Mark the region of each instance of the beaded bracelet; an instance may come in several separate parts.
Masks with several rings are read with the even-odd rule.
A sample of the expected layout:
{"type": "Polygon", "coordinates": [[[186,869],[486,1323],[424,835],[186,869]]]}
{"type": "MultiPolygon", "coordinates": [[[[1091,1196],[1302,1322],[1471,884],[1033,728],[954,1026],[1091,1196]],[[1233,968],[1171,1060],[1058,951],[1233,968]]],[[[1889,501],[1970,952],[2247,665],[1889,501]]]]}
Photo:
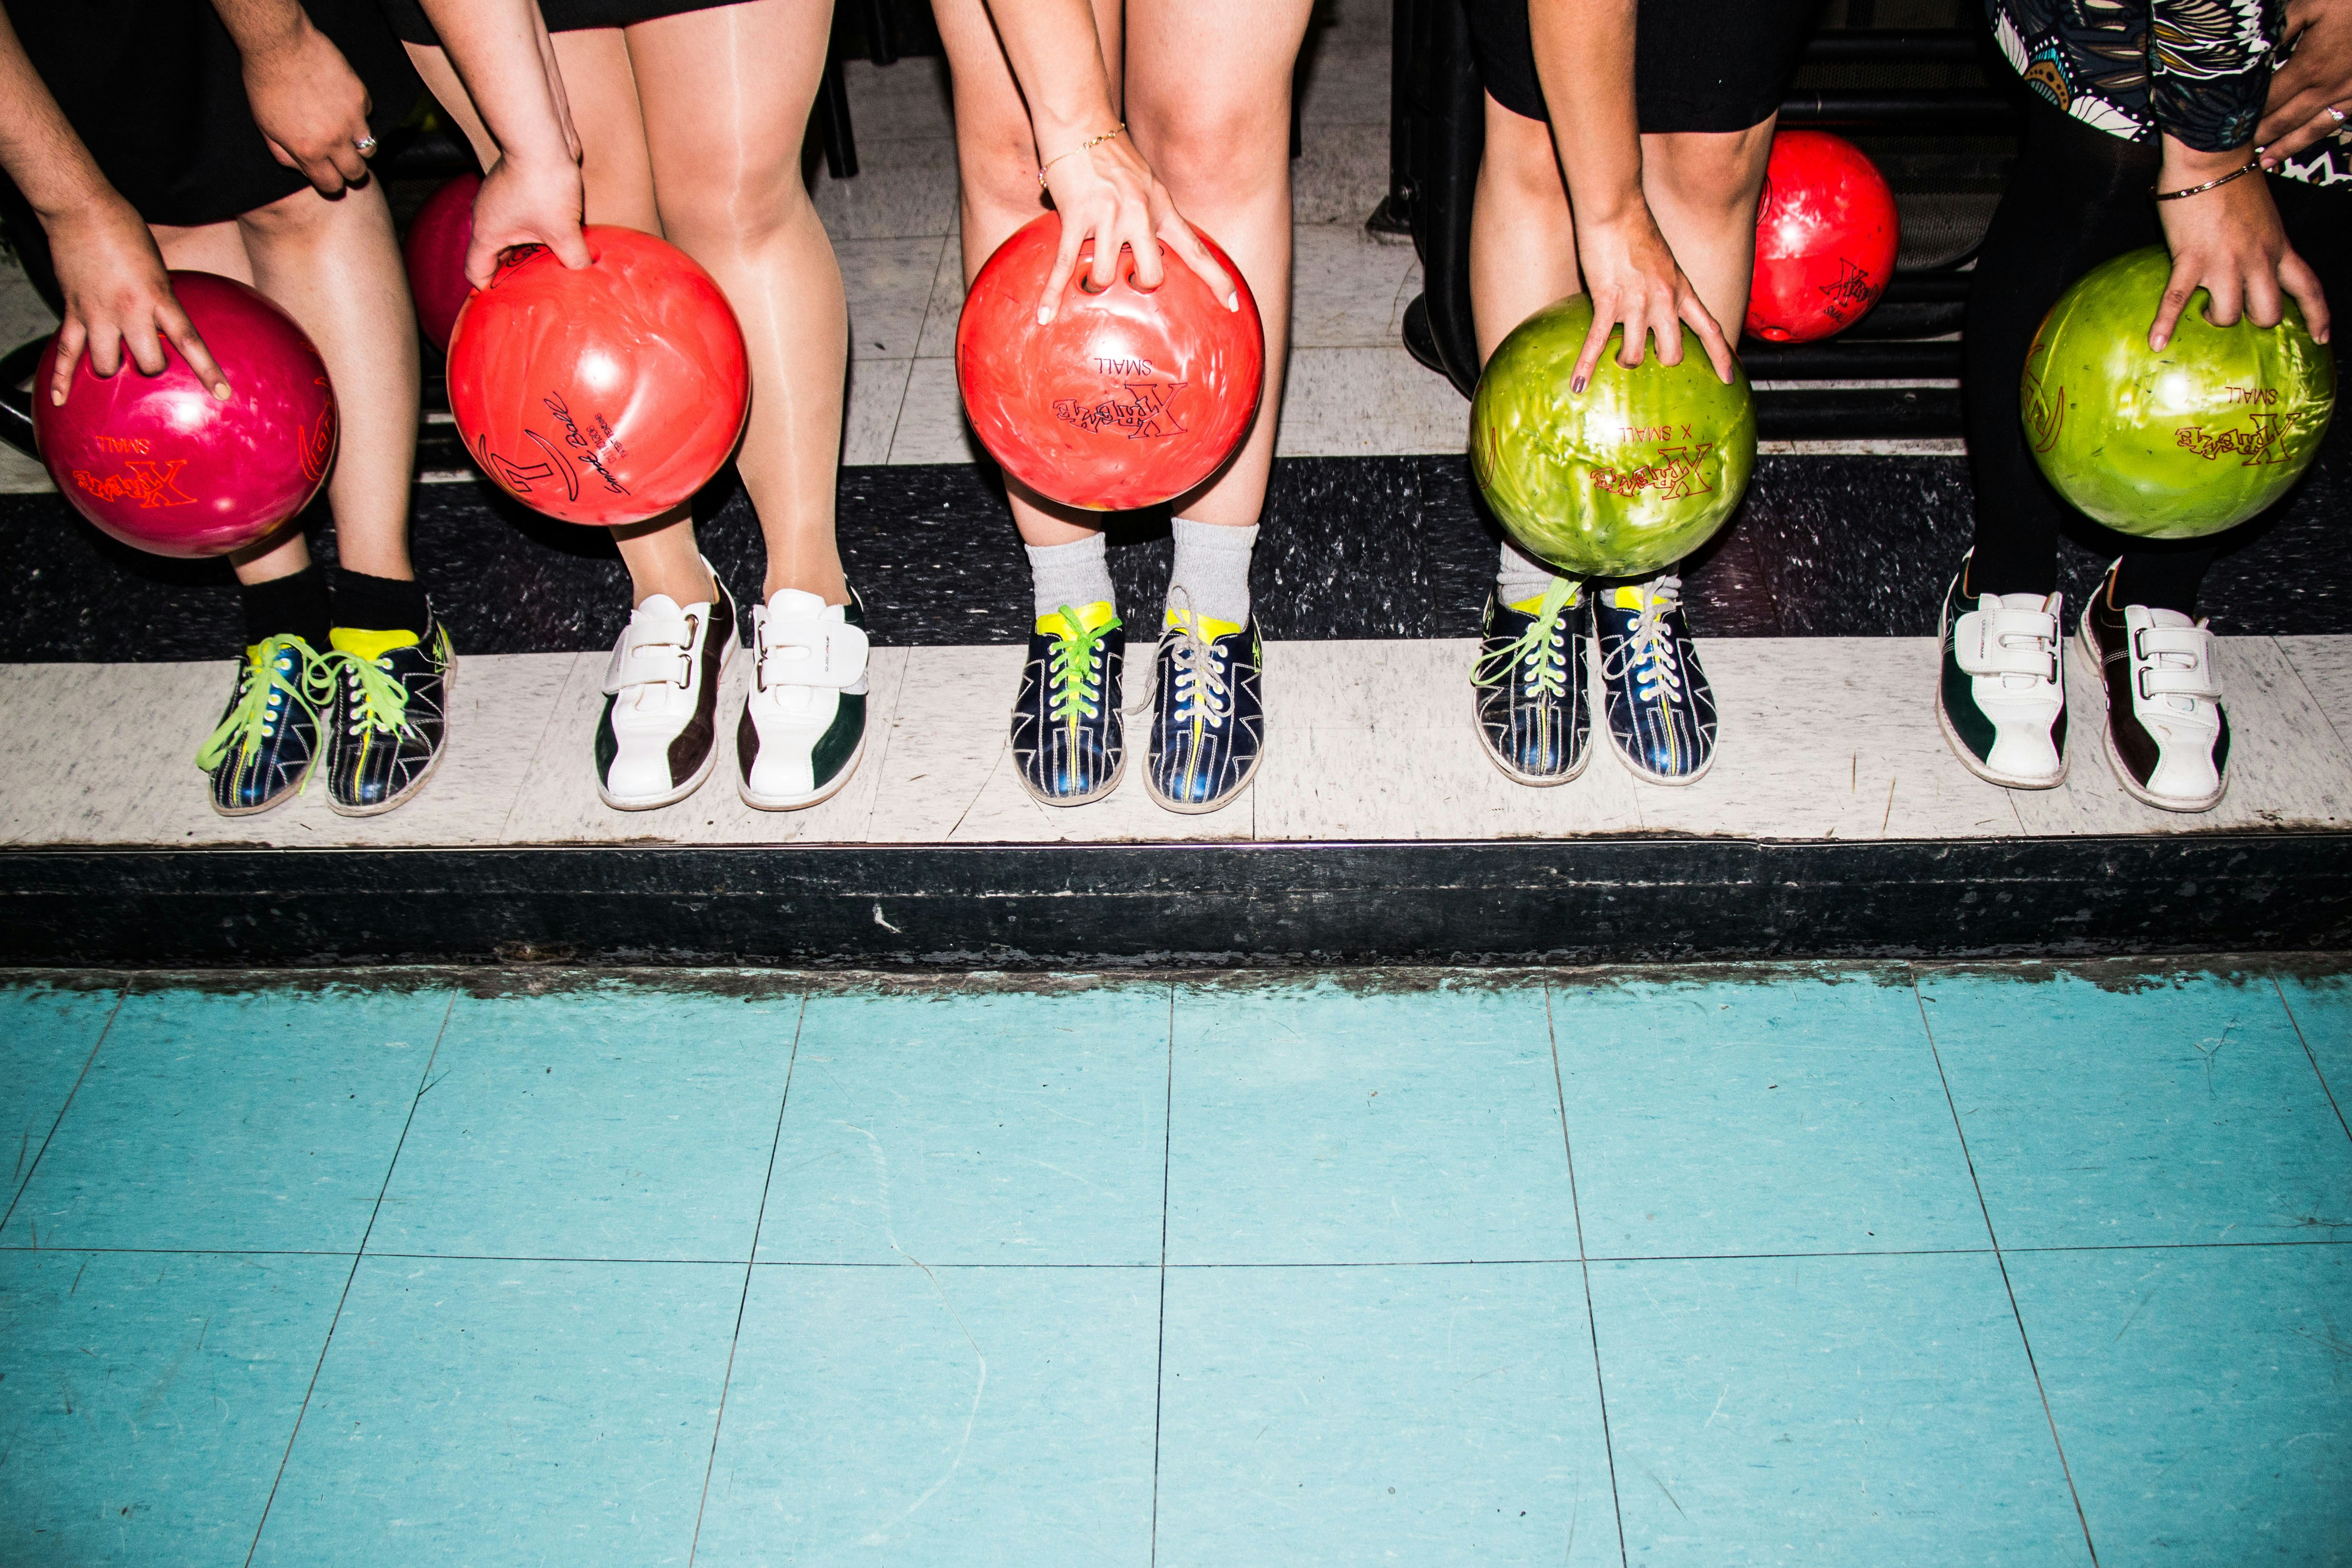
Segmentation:
{"type": "Polygon", "coordinates": [[[1075,154],[1087,151],[1097,145],[1123,134],[1127,128],[1122,122],[1113,129],[1087,140],[1040,164],[1037,177],[1042,191],[1047,188],[1046,172],[1056,162],[1075,154]]]}

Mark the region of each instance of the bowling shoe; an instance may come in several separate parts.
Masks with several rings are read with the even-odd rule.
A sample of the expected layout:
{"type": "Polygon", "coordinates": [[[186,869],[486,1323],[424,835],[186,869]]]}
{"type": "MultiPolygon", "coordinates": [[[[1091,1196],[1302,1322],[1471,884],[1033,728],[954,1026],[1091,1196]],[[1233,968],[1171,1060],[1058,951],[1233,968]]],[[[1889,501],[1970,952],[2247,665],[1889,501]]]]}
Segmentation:
{"type": "Polygon", "coordinates": [[[853,590],[846,606],[830,606],[818,595],[786,588],[752,610],[753,639],[751,687],[737,732],[739,794],[747,805],[764,810],[801,810],[828,799],[846,784],[862,757],[866,733],[868,647],[862,601],[853,590]]]}
{"type": "Polygon", "coordinates": [[[1022,784],[1037,801],[1051,806],[1071,806],[1098,799],[1115,789],[1124,770],[1124,719],[1121,700],[1125,642],[1123,625],[1110,601],[1098,601],[1076,610],[1066,606],[1037,620],[1030,636],[1022,683],[1011,716],[1011,747],[1022,784]]]}
{"type": "Polygon", "coordinates": [[[2226,789],[2231,734],[2221,702],[2223,691],[2215,659],[2217,642],[2205,622],[2172,610],[2112,603],[2114,568],[2084,610],[2075,647],[2084,667],[2097,675],[2105,707],[2105,749],[2111,769],[2126,792],[2147,806],[2177,812],[2205,812],[2218,804],[2226,789]]]}
{"type": "Polygon", "coordinates": [[[1155,658],[1151,727],[1147,762],[1147,784],[1153,798],[1168,810],[1187,813],[1210,813],[1230,803],[1250,781],[1262,758],[1265,722],[1262,702],[1262,647],[1254,616],[1242,626],[1207,617],[1171,608],[1155,658]]]}
{"type": "Polygon", "coordinates": [[[1580,775],[1590,758],[1590,721],[1585,701],[1584,637],[1589,612],[1575,580],[1556,576],[1545,594],[1506,605],[1491,589],[1485,611],[1481,645],[1472,671],[1478,734],[1488,757],[1505,775],[1526,785],[1547,786],[1566,783],[1580,775]]]}
{"type": "Polygon", "coordinates": [[[320,707],[334,698],[334,679],[324,660],[301,637],[282,633],[248,647],[224,716],[195,756],[196,765],[209,773],[212,808],[224,816],[243,816],[267,810],[295,793],[306,780],[320,751],[320,707]]]}
{"type": "Polygon", "coordinates": [[[666,595],[654,595],[636,606],[614,651],[603,687],[606,699],[593,742],[600,796],[608,806],[625,810],[655,809],[685,799],[706,780],[716,761],[716,707],[724,667],[737,647],[737,604],[713,572],[714,600],[681,606],[666,595]]]}
{"type": "Polygon", "coordinates": [[[336,699],[325,713],[331,809],[345,816],[369,816],[394,810],[420,790],[440,761],[445,748],[446,700],[457,664],[445,629],[436,621],[423,639],[409,631],[373,631],[337,627],[330,634],[334,652],[326,661],[337,679],[336,699]]]}
{"type": "Polygon", "coordinates": [[[1948,589],[1939,622],[1941,658],[1937,710],[1940,729],[1955,755],[1969,771],[1990,783],[2016,789],[2053,789],[2066,777],[2064,691],[2058,664],[2063,630],[2062,595],[2025,593],[1980,595],[1971,601],[1963,592],[1966,561],[1948,589]]]}
{"type": "Polygon", "coordinates": [[[1717,727],[1717,708],[1680,604],[1680,579],[1664,574],[1643,584],[1607,588],[1593,597],[1593,613],[1601,665],[1600,692],[1607,730],[1622,761],[1636,777],[1657,785],[1691,785],[1706,773],[1714,761],[1717,727]]]}

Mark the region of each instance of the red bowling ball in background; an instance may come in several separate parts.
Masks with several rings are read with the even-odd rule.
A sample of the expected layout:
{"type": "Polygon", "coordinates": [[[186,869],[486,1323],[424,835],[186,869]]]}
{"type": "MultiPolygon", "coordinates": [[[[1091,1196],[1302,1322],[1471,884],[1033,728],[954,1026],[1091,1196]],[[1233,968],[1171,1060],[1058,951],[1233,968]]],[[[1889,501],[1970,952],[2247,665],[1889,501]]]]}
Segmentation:
{"type": "Polygon", "coordinates": [[[404,260],[415,310],[425,338],[446,354],[457,317],[472,289],[465,276],[466,256],[471,241],[473,205],[481,185],[480,176],[469,173],[449,181],[434,193],[415,214],[403,244],[404,260]]]}
{"type": "Polygon", "coordinates": [[[734,314],[716,282],[684,253],[655,236],[624,227],[590,225],[583,229],[593,265],[571,271],[541,246],[524,247],[503,261],[488,287],[474,292],[458,315],[448,353],[447,383],[453,419],[474,460],[509,494],[544,515],[582,525],[610,526],[641,522],[682,504],[712,477],[733,453],[748,411],[750,378],[745,343],[734,314]]]}
{"type": "Polygon", "coordinates": [[[127,356],[116,375],[101,378],[83,359],[63,407],[48,395],[58,346],[53,339],[34,378],[33,419],[40,453],[62,495],[96,527],[123,543],[165,557],[197,558],[231,553],[267,538],[310,502],[332,466],[339,430],[336,402],[323,361],[301,329],[279,308],[243,283],[206,273],[170,272],[173,291],[232,388],[228,400],[217,400],[167,341],[163,373],[149,378],[127,356]]]}
{"type": "Polygon", "coordinates": [[[1229,312],[1191,267],[1166,251],[1164,282],[1149,293],[1134,285],[1132,254],[1122,254],[1117,280],[1097,294],[1084,282],[1090,257],[1085,249],[1051,323],[1038,325],[1035,311],[1060,241],[1059,215],[1048,213],[1016,231],[985,263],[967,296],[957,333],[956,371],[968,415],[982,444],[1008,473],[1047,499],[1090,510],[1124,510],[1166,503],[1209,480],[1244,439],[1257,413],[1264,380],[1264,339],[1257,308],[1239,269],[1204,233],[1202,242],[1236,284],[1242,308],[1229,312]]]}
{"type": "Polygon", "coordinates": [[[1875,304],[1894,272],[1900,235],[1895,204],[1885,179],[1861,150],[1841,137],[1816,130],[1780,131],[1774,138],[1759,212],[1754,276],[1744,325],[1748,335],[1772,342],[1807,342],[1830,337],[1856,321],[1875,304]]]}

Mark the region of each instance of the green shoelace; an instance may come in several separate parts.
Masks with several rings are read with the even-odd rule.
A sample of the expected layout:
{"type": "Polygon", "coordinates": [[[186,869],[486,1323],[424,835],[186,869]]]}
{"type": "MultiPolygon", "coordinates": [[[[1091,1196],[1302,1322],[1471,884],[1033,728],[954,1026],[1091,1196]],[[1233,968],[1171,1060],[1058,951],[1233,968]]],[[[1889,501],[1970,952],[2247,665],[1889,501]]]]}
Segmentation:
{"type": "Polygon", "coordinates": [[[1087,629],[1076,611],[1066,605],[1058,611],[1069,632],[1054,634],[1047,677],[1053,694],[1049,712],[1052,722],[1076,725],[1080,715],[1090,719],[1098,715],[1095,664],[1106,635],[1123,624],[1115,614],[1099,628],[1087,629]]]}
{"type": "Polygon", "coordinates": [[[351,672],[359,693],[360,711],[352,716],[352,728],[395,736],[406,732],[409,692],[405,685],[379,661],[365,659],[351,653],[340,653],[324,657],[322,664],[340,662],[351,672]]]}
{"type": "Polygon", "coordinates": [[[1567,651],[1551,646],[1563,612],[1575,599],[1577,586],[1568,579],[1554,577],[1528,628],[1517,639],[1481,656],[1474,667],[1473,681],[1484,686],[1505,679],[1505,673],[1524,657],[1529,667],[1528,695],[1559,696],[1564,693],[1567,651]]]}
{"type": "Polygon", "coordinates": [[[285,716],[281,706],[271,699],[281,696],[285,707],[299,706],[316,722],[320,706],[333,699],[334,679],[331,659],[315,652],[299,635],[275,634],[249,650],[246,673],[236,703],[196,753],[196,766],[210,773],[234,751],[247,758],[256,752],[285,716]]]}

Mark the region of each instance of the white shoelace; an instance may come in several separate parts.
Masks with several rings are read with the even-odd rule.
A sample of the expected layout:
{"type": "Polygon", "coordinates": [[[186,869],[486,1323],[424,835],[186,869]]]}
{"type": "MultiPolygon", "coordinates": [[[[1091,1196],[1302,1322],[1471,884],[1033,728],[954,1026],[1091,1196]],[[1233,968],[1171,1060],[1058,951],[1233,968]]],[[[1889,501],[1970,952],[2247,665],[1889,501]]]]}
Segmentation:
{"type": "Polygon", "coordinates": [[[1175,713],[1180,722],[1196,717],[1212,728],[1220,726],[1230,710],[1230,693],[1221,661],[1213,648],[1197,631],[1198,615],[1188,596],[1177,626],[1178,639],[1171,654],[1175,685],[1175,713]]]}
{"type": "Polygon", "coordinates": [[[1637,694],[1644,702],[1656,702],[1662,691],[1673,699],[1682,696],[1683,679],[1678,667],[1675,641],[1664,618],[1679,607],[1680,578],[1669,575],[1655,579],[1643,589],[1644,603],[1620,651],[1621,666],[1614,671],[1604,667],[1604,677],[1616,674],[1629,674],[1637,685],[1637,694]]]}

